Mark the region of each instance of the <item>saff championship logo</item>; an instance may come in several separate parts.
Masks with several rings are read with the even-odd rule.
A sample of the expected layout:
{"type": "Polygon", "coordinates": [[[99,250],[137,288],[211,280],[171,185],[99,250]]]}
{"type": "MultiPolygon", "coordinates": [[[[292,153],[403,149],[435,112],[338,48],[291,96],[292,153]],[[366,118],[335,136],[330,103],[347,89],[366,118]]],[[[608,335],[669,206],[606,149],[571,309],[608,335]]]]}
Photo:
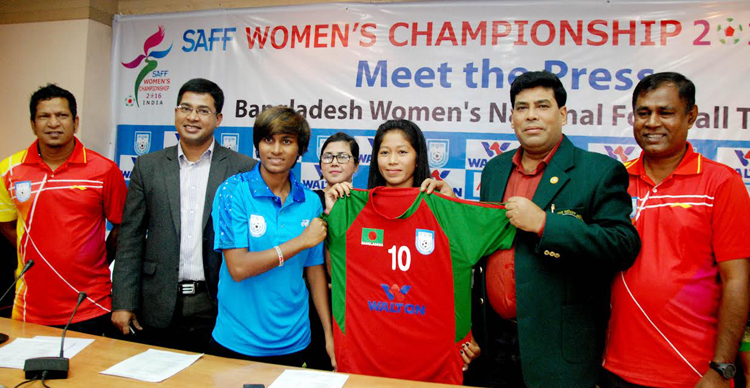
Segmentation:
{"type": "Polygon", "coordinates": [[[734,19],[730,17],[725,20],[725,22],[718,24],[715,31],[719,42],[725,45],[734,45],[740,42],[743,31],[743,27],[741,23],[737,23],[734,19]]]}
{"type": "Polygon", "coordinates": [[[138,75],[135,82],[134,89],[135,102],[140,108],[139,95],[139,91],[143,91],[147,92],[146,99],[150,101],[156,100],[161,101],[161,92],[165,92],[169,90],[170,79],[165,77],[168,73],[167,70],[157,71],[158,63],[155,59],[160,59],[166,57],[172,49],[172,44],[165,50],[158,51],[152,49],[159,45],[165,39],[165,31],[163,26],[159,26],[158,31],[145,40],[143,47],[144,52],[132,61],[128,63],[121,62],[123,66],[129,69],[134,69],[140,66],[144,61],[146,64],[138,75]],[[153,71],[151,80],[148,86],[141,87],[141,85],[148,74],[153,71]]]}

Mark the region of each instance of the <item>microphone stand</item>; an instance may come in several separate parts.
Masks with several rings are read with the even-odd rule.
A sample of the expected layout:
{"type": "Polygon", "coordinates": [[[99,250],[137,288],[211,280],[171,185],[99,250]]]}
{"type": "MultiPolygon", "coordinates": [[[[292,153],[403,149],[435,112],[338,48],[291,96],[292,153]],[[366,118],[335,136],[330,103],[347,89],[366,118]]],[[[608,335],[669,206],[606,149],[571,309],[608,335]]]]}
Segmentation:
{"type": "MultiPolygon", "coordinates": [[[[0,302],[5,298],[12,288],[14,288],[16,284],[24,275],[34,264],[34,260],[29,260],[23,268],[21,272],[18,277],[17,277],[3,294],[0,298],[0,302]]],[[[0,344],[6,342],[9,338],[8,334],[0,333],[0,344]]]]}

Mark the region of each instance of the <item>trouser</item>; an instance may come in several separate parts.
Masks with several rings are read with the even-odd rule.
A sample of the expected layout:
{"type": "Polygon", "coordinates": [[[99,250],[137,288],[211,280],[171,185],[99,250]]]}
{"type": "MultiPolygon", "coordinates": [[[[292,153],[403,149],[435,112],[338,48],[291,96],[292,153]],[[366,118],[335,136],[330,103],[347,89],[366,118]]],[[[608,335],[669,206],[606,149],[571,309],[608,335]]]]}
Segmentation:
{"type": "MultiPolygon", "coordinates": [[[[327,352],[326,348],[325,335],[318,313],[314,305],[312,295],[310,293],[309,302],[309,315],[311,334],[311,342],[304,354],[304,360],[308,368],[332,371],[333,370],[330,357],[327,352]]],[[[331,307],[331,292],[329,287],[328,291],[329,305],[331,307]]]]}
{"type": "Polygon", "coordinates": [[[167,328],[159,328],[142,324],[144,330],[136,333],[136,340],[146,344],[201,353],[208,353],[209,344],[216,319],[216,307],[206,289],[205,282],[196,282],[197,286],[195,294],[179,293],[175,310],[171,323],[167,328]]]}
{"type": "Polygon", "coordinates": [[[513,320],[506,320],[497,315],[491,308],[487,308],[487,332],[488,336],[486,368],[485,373],[487,385],[494,388],[522,388],[526,387],[523,378],[521,363],[521,357],[519,345],[517,323],[513,320]]]}
{"type": "Polygon", "coordinates": [[[305,350],[285,355],[258,357],[260,356],[251,356],[236,352],[223,346],[211,338],[209,347],[210,349],[209,353],[216,356],[239,359],[272,364],[296,367],[301,367],[304,361],[303,359],[305,350]]]}
{"type": "Polygon", "coordinates": [[[647,388],[649,387],[628,382],[617,375],[602,367],[600,382],[600,388],[647,388]]]}
{"type": "MultiPolygon", "coordinates": [[[[74,323],[71,323],[68,329],[72,331],[80,332],[100,336],[106,335],[109,337],[114,331],[111,321],[111,313],[106,313],[106,314],[93,318],[87,320],[74,323]]],[[[64,329],[66,325],[51,325],[54,327],[64,329]]]]}

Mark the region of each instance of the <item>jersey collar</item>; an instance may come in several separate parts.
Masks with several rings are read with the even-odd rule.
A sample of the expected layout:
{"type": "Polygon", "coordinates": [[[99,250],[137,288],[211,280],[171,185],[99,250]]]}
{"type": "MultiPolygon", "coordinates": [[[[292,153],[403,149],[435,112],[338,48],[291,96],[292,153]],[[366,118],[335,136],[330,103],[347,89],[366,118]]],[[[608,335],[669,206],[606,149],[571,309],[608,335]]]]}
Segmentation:
{"type": "MultiPolygon", "coordinates": [[[[69,158],[60,167],[70,163],[81,164],[87,163],[87,153],[85,148],[77,137],[74,137],[75,144],[74,149],[69,158]]],[[[26,155],[22,163],[27,164],[45,164],[39,153],[38,143],[38,139],[31,144],[27,150],[26,155]]]]}
{"type": "MultiPolygon", "coordinates": [[[[687,142],[687,150],[680,163],[670,176],[675,175],[696,175],[702,173],[703,156],[699,153],[695,152],[691,143],[687,142]]],[[[641,155],[637,159],[625,163],[625,165],[629,174],[635,176],[642,176],[646,175],[643,156],[645,152],[641,151],[641,155]]]]}
{"type": "Polygon", "coordinates": [[[383,186],[379,186],[370,190],[369,196],[369,200],[373,205],[373,210],[381,216],[387,219],[404,219],[408,218],[417,211],[422,198],[427,194],[422,193],[419,187],[397,188],[392,188],[383,186]],[[401,215],[394,217],[390,217],[380,211],[373,200],[375,195],[393,197],[414,196],[414,199],[412,203],[401,215]]]}
{"type": "MultiPolygon", "coordinates": [[[[254,198],[266,197],[277,198],[277,197],[271,190],[263,179],[259,169],[260,169],[261,164],[258,162],[250,173],[250,177],[249,184],[251,193],[254,198]]],[[[293,201],[298,202],[304,202],[305,198],[304,189],[297,179],[293,171],[290,171],[289,176],[291,187],[290,191],[293,201]]]]}

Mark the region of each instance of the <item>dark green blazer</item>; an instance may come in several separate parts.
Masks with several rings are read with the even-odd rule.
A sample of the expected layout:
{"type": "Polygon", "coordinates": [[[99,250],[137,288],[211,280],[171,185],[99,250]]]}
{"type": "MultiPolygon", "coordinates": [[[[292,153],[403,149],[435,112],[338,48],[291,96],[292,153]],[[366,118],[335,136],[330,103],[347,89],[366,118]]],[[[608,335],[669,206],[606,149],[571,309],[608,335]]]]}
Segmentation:
{"type": "MultiPolygon", "coordinates": [[[[518,332],[523,376],[528,387],[593,387],[598,381],[609,308],[609,288],[614,273],[632,265],[640,249],[639,237],[629,218],[632,208],[631,199],[627,192],[628,176],[622,164],[604,155],[585,151],[575,146],[565,137],[546,168],[532,201],[547,213],[543,235],[519,231],[514,242],[518,332]]],[[[490,160],[482,172],[480,197],[482,201],[502,201],[513,166],[512,159],[517,150],[504,153],[490,160]]],[[[481,339],[483,330],[480,322],[474,326],[481,339]]],[[[477,307],[491,309],[487,302],[477,307]]],[[[477,284],[483,287],[483,278],[477,284]]],[[[485,274],[483,267],[478,273],[485,274]]]]}

